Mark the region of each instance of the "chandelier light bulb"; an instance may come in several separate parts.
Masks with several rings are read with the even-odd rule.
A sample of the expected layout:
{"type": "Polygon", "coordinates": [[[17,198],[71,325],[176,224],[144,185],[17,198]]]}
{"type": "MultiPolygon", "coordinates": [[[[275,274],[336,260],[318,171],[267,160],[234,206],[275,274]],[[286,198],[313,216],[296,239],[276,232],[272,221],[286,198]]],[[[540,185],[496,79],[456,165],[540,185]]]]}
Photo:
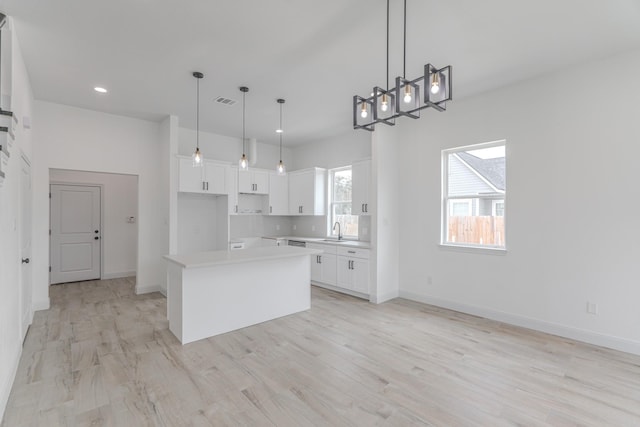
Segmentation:
{"type": "Polygon", "coordinates": [[[385,94],[382,95],[381,110],[385,112],[388,110],[388,102],[387,95],[385,94]]]}
{"type": "Polygon", "coordinates": [[[440,90],[440,79],[438,74],[433,74],[431,82],[431,86],[430,91],[433,94],[437,94],[440,90]]]}
{"type": "Polygon", "coordinates": [[[407,84],[405,87],[404,97],[403,99],[405,103],[410,103],[412,99],[411,88],[411,86],[407,84]]]}
{"type": "Polygon", "coordinates": [[[282,160],[281,159],[277,166],[277,174],[280,175],[286,175],[286,169],[284,164],[282,160]]]}
{"type": "Polygon", "coordinates": [[[362,118],[366,118],[368,115],[367,106],[366,108],[366,103],[363,103],[362,105],[361,112],[361,116],[362,118]]]}
{"type": "Polygon", "coordinates": [[[248,160],[245,154],[243,153],[241,160],[240,158],[239,166],[241,170],[247,170],[248,168],[248,160]]]}
{"type": "Polygon", "coordinates": [[[198,147],[196,149],[193,155],[193,162],[196,166],[201,164],[202,162],[202,155],[198,147]]]}

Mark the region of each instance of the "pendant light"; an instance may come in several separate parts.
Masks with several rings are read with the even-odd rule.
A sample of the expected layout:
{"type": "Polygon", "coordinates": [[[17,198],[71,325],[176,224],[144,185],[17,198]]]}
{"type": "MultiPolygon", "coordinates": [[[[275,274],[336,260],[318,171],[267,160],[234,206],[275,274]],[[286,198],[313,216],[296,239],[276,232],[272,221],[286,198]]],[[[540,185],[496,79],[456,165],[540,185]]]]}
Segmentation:
{"type": "Polygon", "coordinates": [[[196,149],[192,156],[192,165],[195,167],[201,167],[203,163],[203,158],[202,154],[199,149],[199,81],[204,77],[203,73],[195,71],[192,76],[196,78],[197,86],[196,124],[196,149]]]}
{"type": "Polygon", "coordinates": [[[244,171],[248,170],[248,160],[245,154],[245,119],[246,109],[245,98],[246,94],[249,90],[248,87],[243,86],[239,88],[243,95],[243,102],[242,125],[242,139],[243,153],[241,158],[239,161],[239,169],[244,171]]]}
{"type": "Polygon", "coordinates": [[[277,102],[280,107],[280,116],[279,127],[276,131],[279,135],[279,142],[280,150],[279,148],[280,155],[280,159],[278,164],[276,168],[277,174],[281,176],[286,175],[286,169],[284,164],[282,160],[282,140],[283,128],[282,123],[283,109],[283,105],[286,101],[283,99],[278,99],[277,102]]]}

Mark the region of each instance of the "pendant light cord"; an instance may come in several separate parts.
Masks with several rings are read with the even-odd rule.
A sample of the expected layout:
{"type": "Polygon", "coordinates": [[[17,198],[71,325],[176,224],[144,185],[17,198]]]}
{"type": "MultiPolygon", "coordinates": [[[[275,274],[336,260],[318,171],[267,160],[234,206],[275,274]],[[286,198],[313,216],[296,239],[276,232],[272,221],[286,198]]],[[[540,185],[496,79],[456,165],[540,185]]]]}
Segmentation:
{"type": "Polygon", "coordinates": [[[280,103],[280,121],[279,128],[281,131],[279,134],[280,146],[280,162],[282,162],[282,131],[283,131],[282,124],[282,103],[280,103]]]}
{"type": "Polygon", "coordinates": [[[246,93],[247,92],[243,91],[243,117],[242,124],[243,130],[242,137],[243,153],[243,157],[245,154],[245,124],[246,104],[246,100],[245,102],[246,93]]]}
{"type": "Polygon", "coordinates": [[[199,84],[200,78],[196,78],[197,84],[197,104],[196,108],[197,112],[196,123],[196,141],[197,150],[199,150],[199,84]]]}
{"type": "Polygon", "coordinates": [[[406,8],[407,0],[404,0],[404,14],[403,35],[403,79],[406,79],[406,16],[407,16],[406,12],[407,6],[406,8]]]}
{"type": "Polygon", "coordinates": [[[390,2],[391,1],[387,0],[387,12],[386,33],[386,43],[387,41],[386,48],[386,90],[389,91],[389,21],[390,5],[389,7],[390,2]]]}

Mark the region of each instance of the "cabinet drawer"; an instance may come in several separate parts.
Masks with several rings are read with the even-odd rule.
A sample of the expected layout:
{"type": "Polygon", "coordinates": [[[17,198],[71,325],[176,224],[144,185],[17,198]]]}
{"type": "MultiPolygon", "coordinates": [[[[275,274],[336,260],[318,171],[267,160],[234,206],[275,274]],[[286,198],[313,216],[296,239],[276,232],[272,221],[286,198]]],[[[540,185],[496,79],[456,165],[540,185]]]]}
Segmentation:
{"type": "Polygon", "coordinates": [[[335,254],[337,253],[337,249],[335,245],[326,244],[308,243],[306,245],[307,248],[322,250],[324,251],[324,254],[335,254]]]}
{"type": "Polygon", "coordinates": [[[354,258],[369,259],[370,250],[368,249],[357,248],[349,247],[337,247],[337,254],[340,256],[345,256],[354,258]]]}

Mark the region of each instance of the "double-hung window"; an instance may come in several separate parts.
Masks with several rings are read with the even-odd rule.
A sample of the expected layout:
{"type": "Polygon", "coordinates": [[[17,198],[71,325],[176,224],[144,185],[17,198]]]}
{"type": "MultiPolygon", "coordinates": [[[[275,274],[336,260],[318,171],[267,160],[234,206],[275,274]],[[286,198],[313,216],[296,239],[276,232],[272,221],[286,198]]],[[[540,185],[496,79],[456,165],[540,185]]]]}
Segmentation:
{"type": "Polygon", "coordinates": [[[344,237],[358,238],[358,216],[352,214],[352,168],[349,166],[330,170],[329,177],[330,182],[329,189],[330,207],[328,229],[330,236],[338,237],[339,230],[344,237]],[[341,227],[334,226],[337,221],[341,227]]]}
{"type": "Polygon", "coordinates": [[[499,248],[506,248],[505,235],[506,167],[505,140],[450,149],[442,152],[443,175],[442,234],[442,244],[472,247],[499,248]]]}

